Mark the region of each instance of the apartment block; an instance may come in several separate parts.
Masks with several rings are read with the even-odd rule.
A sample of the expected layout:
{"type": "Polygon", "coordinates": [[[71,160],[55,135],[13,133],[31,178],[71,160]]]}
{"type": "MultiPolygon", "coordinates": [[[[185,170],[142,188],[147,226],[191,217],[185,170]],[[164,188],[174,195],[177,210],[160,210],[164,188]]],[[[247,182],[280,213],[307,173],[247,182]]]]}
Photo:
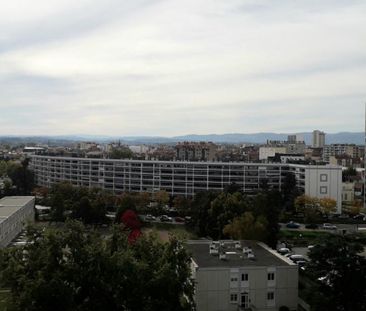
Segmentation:
{"type": "Polygon", "coordinates": [[[237,184],[245,194],[255,194],[260,190],[264,180],[271,189],[281,191],[285,176],[290,173],[296,175],[297,187],[307,195],[318,197],[330,197],[336,200],[340,212],[341,208],[342,178],[342,168],[337,166],[314,166],[293,164],[273,163],[269,164],[236,162],[204,162],[170,161],[124,160],[75,158],[31,155],[30,160],[30,168],[34,171],[36,184],[40,186],[50,187],[56,183],[67,181],[76,186],[93,187],[99,187],[115,193],[128,192],[155,192],[163,189],[173,196],[178,195],[190,197],[199,192],[210,190],[215,191],[221,191],[227,186],[233,183],[237,184]]]}
{"type": "Polygon", "coordinates": [[[357,158],[359,154],[359,148],[357,145],[353,144],[333,144],[325,146],[324,145],[323,154],[323,160],[329,163],[331,155],[332,156],[348,156],[352,158],[357,158]]]}
{"type": "Polygon", "coordinates": [[[192,255],[192,276],[195,282],[195,300],[197,311],[236,311],[241,310],[270,311],[277,311],[281,306],[286,307],[290,310],[297,310],[298,298],[298,266],[285,257],[281,256],[262,243],[251,241],[200,241],[187,241],[187,247],[192,255]]]}
{"type": "Polygon", "coordinates": [[[323,148],[325,145],[325,133],[321,131],[317,130],[313,131],[313,140],[312,147],[315,148],[323,148]]]}
{"type": "Polygon", "coordinates": [[[216,157],[217,147],[215,144],[208,142],[183,142],[179,143],[175,146],[176,152],[176,159],[182,161],[214,161],[216,157]]]}

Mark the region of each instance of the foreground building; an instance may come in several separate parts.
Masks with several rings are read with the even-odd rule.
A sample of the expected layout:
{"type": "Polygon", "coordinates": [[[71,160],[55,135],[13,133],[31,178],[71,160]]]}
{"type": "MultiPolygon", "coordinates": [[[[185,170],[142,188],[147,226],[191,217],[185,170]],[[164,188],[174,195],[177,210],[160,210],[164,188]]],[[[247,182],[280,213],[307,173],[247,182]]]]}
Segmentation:
{"type": "Polygon", "coordinates": [[[29,196],[14,196],[10,197],[5,197],[0,200],[0,248],[5,247],[23,230],[25,224],[29,221],[34,220],[34,215],[35,197],[29,196]]]}
{"type": "Polygon", "coordinates": [[[221,191],[227,186],[233,183],[237,184],[245,194],[254,194],[261,190],[261,186],[265,183],[269,188],[281,191],[287,174],[294,174],[297,181],[297,187],[304,193],[312,197],[323,198],[327,197],[335,199],[337,203],[338,212],[341,211],[342,201],[342,168],[337,166],[313,166],[277,163],[267,164],[236,162],[200,162],[166,161],[120,160],[56,157],[31,155],[30,167],[34,170],[36,184],[40,186],[49,187],[56,183],[67,181],[77,186],[98,187],[117,193],[126,192],[154,192],[165,189],[170,195],[193,196],[199,192],[210,190],[221,191]]]}
{"type": "Polygon", "coordinates": [[[285,306],[291,310],[297,310],[298,298],[298,266],[288,259],[278,254],[269,248],[265,244],[252,241],[224,241],[216,242],[199,240],[199,241],[187,241],[187,248],[192,254],[192,274],[195,284],[195,300],[197,311],[236,311],[240,310],[265,311],[277,311],[280,307],[285,306]]]}

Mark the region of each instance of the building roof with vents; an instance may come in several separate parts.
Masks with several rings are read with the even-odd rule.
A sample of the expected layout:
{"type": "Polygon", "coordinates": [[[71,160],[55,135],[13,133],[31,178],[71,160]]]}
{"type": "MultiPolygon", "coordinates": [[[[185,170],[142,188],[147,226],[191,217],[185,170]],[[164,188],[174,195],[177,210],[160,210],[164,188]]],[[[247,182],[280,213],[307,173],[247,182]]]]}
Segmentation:
{"type": "Polygon", "coordinates": [[[252,266],[254,267],[258,266],[263,267],[267,266],[274,267],[296,265],[285,257],[282,256],[262,243],[254,241],[220,241],[216,242],[208,240],[198,240],[196,241],[187,241],[186,245],[188,250],[191,254],[193,260],[199,268],[236,268],[252,266]],[[210,253],[210,246],[212,248],[217,247],[217,254],[210,253]],[[251,255],[248,256],[249,252],[251,255]]]}

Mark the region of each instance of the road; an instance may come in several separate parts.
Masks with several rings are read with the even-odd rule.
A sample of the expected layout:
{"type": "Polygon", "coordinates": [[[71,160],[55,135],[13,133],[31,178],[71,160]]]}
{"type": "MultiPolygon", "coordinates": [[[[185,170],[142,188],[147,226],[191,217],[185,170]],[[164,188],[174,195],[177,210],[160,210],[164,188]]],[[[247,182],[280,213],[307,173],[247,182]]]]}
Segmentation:
{"type": "Polygon", "coordinates": [[[336,225],[338,229],[336,230],[325,230],[321,228],[322,226],[321,224],[319,229],[306,229],[304,224],[300,224],[300,228],[296,229],[291,229],[286,227],[286,224],[281,223],[281,229],[285,230],[298,231],[309,231],[332,232],[336,232],[342,230],[347,230],[347,232],[366,232],[366,224],[336,224],[336,225]]]}

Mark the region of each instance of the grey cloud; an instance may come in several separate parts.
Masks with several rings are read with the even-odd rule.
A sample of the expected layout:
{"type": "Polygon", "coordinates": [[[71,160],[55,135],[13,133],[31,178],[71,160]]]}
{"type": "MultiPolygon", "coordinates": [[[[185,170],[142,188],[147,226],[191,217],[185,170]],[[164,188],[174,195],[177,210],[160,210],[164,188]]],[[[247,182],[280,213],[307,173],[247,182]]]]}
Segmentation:
{"type": "Polygon", "coordinates": [[[130,0],[126,1],[110,0],[103,0],[105,1],[91,3],[90,5],[81,7],[74,10],[66,10],[50,16],[46,16],[42,19],[21,25],[16,24],[4,25],[0,24],[3,28],[4,36],[0,36],[0,53],[3,53],[32,46],[46,44],[85,36],[85,35],[113,22],[131,18],[135,12],[157,3],[163,0],[130,0]]]}

